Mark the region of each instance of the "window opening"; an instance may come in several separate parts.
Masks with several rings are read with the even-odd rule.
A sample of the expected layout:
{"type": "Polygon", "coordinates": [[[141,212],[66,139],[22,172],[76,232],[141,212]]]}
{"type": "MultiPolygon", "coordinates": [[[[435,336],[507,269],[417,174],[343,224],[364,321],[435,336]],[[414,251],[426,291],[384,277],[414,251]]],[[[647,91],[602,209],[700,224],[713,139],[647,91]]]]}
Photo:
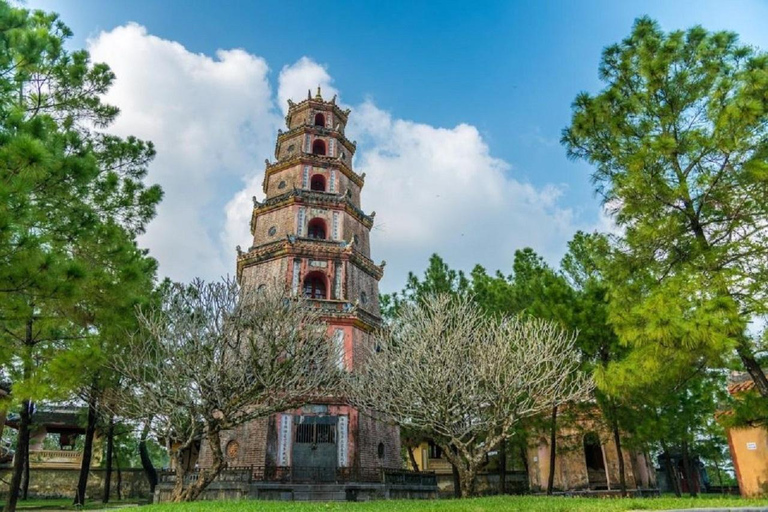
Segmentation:
{"type": "Polygon", "coordinates": [[[323,140],[318,139],[313,142],[312,147],[312,153],[316,155],[326,155],[326,146],[323,140]]]}
{"type": "Polygon", "coordinates": [[[304,297],[314,299],[326,299],[326,286],[324,277],[318,274],[314,273],[309,275],[305,278],[303,291],[304,297]]]}
{"type": "Polygon", "coordinates": [[[316,218],[309,221],[308,227],[307,234],[309,238],[318,239],[326,239],[326,228],[325,221],[320,218],[316,218]]]}
{"type": "Polygon", "coordinates": [[[310,188],[314,191],[325,191],[326,187],[326,183],[324,175],[317,174],[313,176],[312,175],[310,188]]]}

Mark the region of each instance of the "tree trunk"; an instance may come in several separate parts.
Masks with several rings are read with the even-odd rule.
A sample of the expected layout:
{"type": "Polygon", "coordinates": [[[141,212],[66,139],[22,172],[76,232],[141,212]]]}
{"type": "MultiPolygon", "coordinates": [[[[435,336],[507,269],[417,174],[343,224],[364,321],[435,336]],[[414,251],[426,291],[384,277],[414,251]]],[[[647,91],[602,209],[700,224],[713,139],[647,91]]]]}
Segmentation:
{"type": "Polygon", "coordinates": [[[682,444],[682,448],[683,466],[686,478],[688,485],[688,490],[691,497],[697,497],[697,489],[696,491],[698,477],[694,482],[694,475],[692,471],[689,455],[688,448],[688,442],[683,440],[682,444]]]}
{"type": "Polygon", "coordinates": [[[94,383],[90,391],[88,401],[88,421],[86,429],[82,459],[77,489],[74,501],[74,505],[81,505],[85,504],[87,483],[89,475],[97,420],[97,400],[95,397],[96,387],[94,383]]]}
{"type": "Polygon", "coordinates": [[[31,420],[31,402],[28,400],[23,400],[21,405],[19,427],[13,464],[13,472],[4,509],[4,512],[15,512],[20,490],[22,477],[26,458],[24,455],[28,453],[30,434],[29,428],[31,420]]]}
{"type": "Polygon", "coordinates": [[[410,461],[414,471],[418,473],[420,470],[414,455],[412,446],[407,446],[407,450],[409,458],[410,461]]]}
{"type": "Polygon", "coordinates": [[[503,495],[506,494],[506,484],[507,462],[507,456],[506,452],[507,444],[507,440],[505,439],[501,441],[499,448],[499,494],[503,495]]]}
{"type": "Polygon", "coordinates": [[[737,352],[745,368],[750,375],[755,385],[755,387],[763,397],[768,397],[768,379],[763,371],[761,367],[752,354],[746,343],[747,342],[741,342],[737,348],[737,352]]]}
{"type": "Polygon", "coordinates": [[[558,406],[555,405],[552,410],[551,421],[550,450],[550,462],[548,480],[546,494],[551,496],[553,492],[555,471],[556,455],[556,447],[557,419],[558,406]]]}
{"type": "Polygon", "coordinates": [[[474,496],[475,492],[475,486],[476,468],[473,466],[467,465],[467,467],[461,468],[464,470],[460,472],[461,498],[468,498],[474,496]]]}
{"type": "Polygon", "coordinates": [[[673,488],[673,492],[675,493],[676,497],[681,497],[681,488],[680,483],[677,477],[677,472],[672,463],[670,454],[665,444],[662,441],[663,457],[664,461],[666,470],[673,488]]]}
{"type": "Polygon", "coordinates": [[[118,457],[117,453],[115,449],[114,456],[114,461],[117,474],[117,478],[116,487],[117,497],[118,501],[122,501],[122,477],[121,468],[119,460],[119,455],[118,457]]]}
{"type": "Polygon", "coordinates": [[[452,463],[452,474],[453,478],[454,496],[456,498],[461,498],[461,485],[462,483],[460,474],[457,466],[452,463]]]}
{"type": "Polygon", "coordinates": [[[158,482],[158,477],[157,472],[152,463],[147,446],[147,440],[150,429],[151,419],[145,423],[141,433],[139,444],[139,451],[141,464],[150,487],[150,495],[154,495],[155,488],[158,482]]]}
{"type": "Polygon", "coordinates": [[[218,430],[210,429],[206,435],[211,451],[213,460],[210,469],[200,470],[197,480],[190,484],[187,489],[182,491],[179,500],[185,502],[194,501],[199,498],[210,483],[213,482],[220,473],[227,465],[222,452],[220,436],[218,430]]]}
{"type": "Polygon", "coordinates": [[[112,470],[112,464],[114,444],[114,416],[111,414],[109,422],[107,435],[106,458],[106,468],[104,480],[103,500],[101,501],[105,504],[109,502],[110,497],[112,470]]]}
{"type": "Polygon", "coordinates": [[[716,457],[713,461],[717,473],[719,484],[720,490],[721,488],[721,494],[723,491],[723,486],[722,477],[719,466],[716,457]]]}
{"type": "MultiPolygon", "coordinates": [[[[28,498],[28,493],[30,482],[30,464],[29,447],[29,443],[27,443],[26,452],[24,455],[24,469],[22,478],[21,489],[21,494],[20,499],[25,502],[28,498]]],[[[32,403],[30,406],[30,414],[33,407],[32,403]]]]}
{"type": "Polygon", "coordinates": [[[187,471],[183,463],[183,451],[180,447],[175,454],[175,462],[174,466],[175,472],[175,478],[174,487],[172,491],[171,498],[171,502],[178,502],[182,501],[183,486],[187,471]]]}
{"type": "Polygon", "coordinates": [[[526,474],[527,478],[530,478],[529,473],[529,466],[527,456],[526,448],[524,444],[520,444],[519,447],[520,457],[526,474]]]}
{"type": "Polygon", "coordinates": [[[453,486],[454,492],[454,498],[460,498],[461,494],[462,478],[459,469],[460,462],[458,456],[458,451],[454,445],[448,447],[452,455],[449,456],[445,446],[441,446],[444,456],[448,459],[452,467],[453,486]]]}
{"type": "Polygon", "coordinates": [[[626,495],[627,490],[625,472],[625,463],[622,450],[621,439],[618,422],[615,416],[616,412],[614,406],[613,431],[614,440],[617,452],[618,467],[619,471],[620,487],[622,496],[626,495]]]}

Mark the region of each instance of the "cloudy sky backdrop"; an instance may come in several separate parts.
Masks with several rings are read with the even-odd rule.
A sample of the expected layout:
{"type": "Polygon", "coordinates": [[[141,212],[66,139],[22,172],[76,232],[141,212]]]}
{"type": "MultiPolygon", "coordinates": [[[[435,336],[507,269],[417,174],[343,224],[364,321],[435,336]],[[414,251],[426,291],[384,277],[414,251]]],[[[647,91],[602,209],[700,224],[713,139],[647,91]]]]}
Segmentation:
{"type": "Polygon", "coordinates": [[[605,230],[611,227],[589,185],[589,167],[568,161],[557,140],[570,115],[569,101],[581,90],[598,90],[596,70],[601,48],[628,34],[633,18],[649,12],[667,29],[684,28],[696,23],[738,31],[747,43],[767,48],[763,21],[768,20],[767,4],[747,1],[709,5],[681,2],[675,4],[587,2],[578,11],[566,2],[534,6],[507,1],[466,12],[464,3],[409,7],[396,2],[377,9],[344,2],[330,4],[325,14],[291,2],[229,4],[221,8],[199,2],[109,2],[39,0],[28,5],[56,11],[76,32],[72,47],[87,46],[94,60],[108,63],[118,77],[106,100],[123,109],[113,132],[152,140],[159,151],[148,176],[165,189],[165,199],[142,241],[159,261],[161,275],[184,281],[196,276],[212,279],[234,271],[235,245],[251,246],[248,230],[252,196],[263,197],[261,189],[265,158],[273,159],[274,143],[290,98],[298,102],[319,85],[326,99],[338,93],[340,102],[353,110],[347,135],[359,144],[353,167],[367,176],[362,199],[364,211],[377,211],[372,237],[373,259],[388,261],[382,291],[400,290],[408,270],[422,271],[430,254],[439,253],[454,267],[469,270],[476,263],[508,273],[515,249],[530,246],[556,265],[575,230],[605,230]]]}

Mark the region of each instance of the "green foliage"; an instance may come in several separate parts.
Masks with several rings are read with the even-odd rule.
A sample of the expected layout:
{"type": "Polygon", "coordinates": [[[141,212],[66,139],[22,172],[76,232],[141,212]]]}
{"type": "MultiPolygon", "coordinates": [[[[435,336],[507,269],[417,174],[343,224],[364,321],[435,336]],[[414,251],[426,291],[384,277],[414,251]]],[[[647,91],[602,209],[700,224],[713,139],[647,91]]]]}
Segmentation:
{"type": "MultiPolygon", "coordinates": [[[[119,465],[121,469],[130,468],[142,468],[139,453],[139,433],[130,423],[117,423],[115,427],[114,450],[116,464],[113,464],[113,471],[119,465]]],[[[169,467],[170,459],[166,449],[153,438],[149,437],[147,440],[147,446],[150,457],[155,467],[158,468],[169,467]]],[[[102,459],[102,467],[106,467],[106,460],[102,459]]]]}
{"type": "Polygon", "coordinates": [[[752,426],[764,426],[768,425],[768,401],[753,389],[740,393],[730,401],[731,410],[730,414],[722,415],[719,419],[721,424],[727,427],[752,426]]]}
{"type": "Polygon", "coordinates": [[[565,279],[545,263],[543,259],[529,247],[515,252],[512,275],[505,276],[500,273],[490,277],[482,267],[476,266],[472,272],[472,291],[478,304],[491,313],[518,314],[557,321],[565,327],[571,328],[573,293],[565,279]]]}
{"type": "Polygon", "coordinates": [[[425,297],[438,294],[461,294],[466,292],[469,284],[463,272],[451,269],[438,254],[434,254],[430,257],[428,266],[421,281],[414,273],[409,272],[404,289],[399,293],[385,294],[380,297],[382,315],[386,319],[390,320],[396,317],[401,306],[407,302],[419,302],[425,297]]]}
{"type": "Polygon", "coordinates": [[[144,185],[148,164],[155,154],[152,144],[130,137],[124,139],[101,132],[118,116],[118,109],[100,100],[115,78],[106,65],[92,63],[86,51],[66,51],[65,42],[72,32],[53,14],[16,8],[3,1],[0,5],[0,216],[0,372],[13,383],[13,399],[54,400],[67,397],[76,388],[93,381],[100,371],[102,356],[134,323],[133,307],[146,301],[153,284],[156,264],[134,241],[151,219],[162,196],[160,187],[144,185]]]}
{"type": "Polygon", "coordinates": [[[693,366],[726,364],[735,348],[746,367],[759,374],[759,362],[754,362],[754,347],[744,332],[749,321],[766,314],[768,266],[768,100],[768,55],[739,44],[736,34],[725,32],[710,33],[699,27],[664,34],[652,19],[638,18],[629,37],[605,49],[598,72],[606,87],[595,96],[581,92],[574,101],[572,124],[564,130],[562,139],[571,157],[583,159],[595,165],[593,180],[624,231],[607,274],[611,285],[610,317],[623,341],[637,350],[628,359],[634,370],[630,378],[647,385],[660,376],[693,366]]]}

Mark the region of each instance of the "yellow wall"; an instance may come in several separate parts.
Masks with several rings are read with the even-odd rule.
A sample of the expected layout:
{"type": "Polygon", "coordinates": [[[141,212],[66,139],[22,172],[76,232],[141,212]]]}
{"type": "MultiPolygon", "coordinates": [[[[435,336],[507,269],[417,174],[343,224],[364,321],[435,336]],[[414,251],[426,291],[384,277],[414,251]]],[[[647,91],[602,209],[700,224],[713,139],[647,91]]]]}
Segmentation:
{"type": "Polygon", "coordinates": [[[728,434],[730,449],[736,472],[741,494],[745,497],[764,495],[768,494],[768,432],[765,428],[750,427],[746,428],[735,428],[729,429],[728,434]]]}
{"type": "MultiPolygon", "coordinates": [[[[432,471],[438,474],[452,474],[452,469],[450,463],[444,457],[439,459],[429,459],[429,447],[428,443],[424,442],[417,446],[412,448],[414,457],[421,471],[432,471]]],[[[413,468],[409,457],[407,457],[407,468],[412,470],[413,468]]]]}

